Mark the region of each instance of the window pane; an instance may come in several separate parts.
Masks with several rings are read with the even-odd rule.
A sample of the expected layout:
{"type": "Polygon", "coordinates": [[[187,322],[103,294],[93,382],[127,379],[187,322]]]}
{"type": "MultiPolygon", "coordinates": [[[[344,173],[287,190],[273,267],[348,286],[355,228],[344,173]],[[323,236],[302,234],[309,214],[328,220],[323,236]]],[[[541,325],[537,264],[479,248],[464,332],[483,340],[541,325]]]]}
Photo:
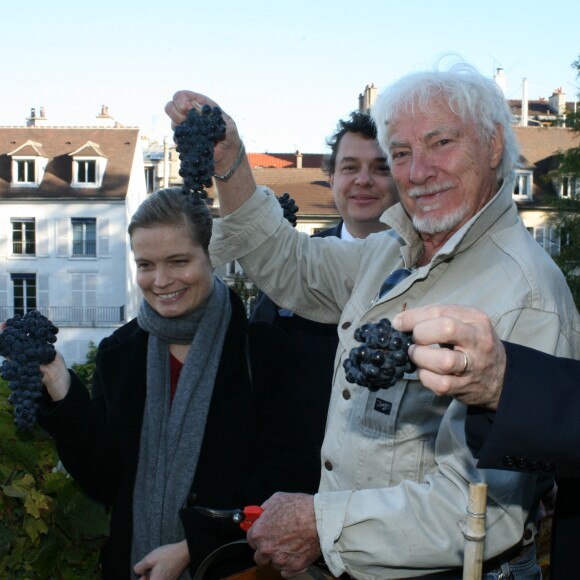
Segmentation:
{"type": "Polygon", "coordinates": [[[96,183],[96,160],[85,160],[83,161],[77,161],[77,165],[78,169],[77,174],[77,181],[80,183],[96,183]]]}
{"type": "Polygon", "coordinates": [[[83,222],[76,222],[73,219],[72,223],[73,239],[73,255],[83,255],[83,222]]]}
{"type": "Polygon", "coordinates": [[[86,229],[86,255],[96,256],[96,223],[95,222],[91,223],[85,223],[86,229]]]}
{"type": "Polygon", "coordinates": [[[36,279],[31,275],[26,275],[33,277],[19,278],[17,277],[13,278],[14,313],[17,314],[24,315],[27,311],[35,309],[37,305],[36,294],[36,279]]]}
{"type": "Polygon", "coordinates": [[[25,222],[25,253],[31,255],[35,254],[35,222],[25,222]]]}
{"type": "Polygon", "coordinates": [[[17,220],[12,221],[12,239],[13,245],[12,250],[13,254],[24,255],[35,255],[35,222],[32,218],[31,220],[17,220]]]}
{"type": "Polygon", "coordinates": [[[34,168],[35,168],[35,160],[22,160],[16,162],[17,168],[17,182],[22,183],[33,183],[35,180],[34,168]]]}
{"type": "Polygon", "coordinates": [[[72,219],[73,241],[73,256],[96,256],[96,219],[72,219]]]}

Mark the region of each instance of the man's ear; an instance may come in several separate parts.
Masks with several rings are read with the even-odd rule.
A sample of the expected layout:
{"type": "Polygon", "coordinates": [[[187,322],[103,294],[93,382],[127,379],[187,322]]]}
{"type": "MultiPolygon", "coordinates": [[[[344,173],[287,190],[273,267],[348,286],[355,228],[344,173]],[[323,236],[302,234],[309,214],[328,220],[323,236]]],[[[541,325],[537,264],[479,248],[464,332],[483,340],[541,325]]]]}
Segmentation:
{"type": "Polygon", "coordinates": [[[496,169],[501,162],[505,146],[504,141],[504,130],[502,124],[496,124],[496,129],[491,138],[491,169],[496,169]]]}

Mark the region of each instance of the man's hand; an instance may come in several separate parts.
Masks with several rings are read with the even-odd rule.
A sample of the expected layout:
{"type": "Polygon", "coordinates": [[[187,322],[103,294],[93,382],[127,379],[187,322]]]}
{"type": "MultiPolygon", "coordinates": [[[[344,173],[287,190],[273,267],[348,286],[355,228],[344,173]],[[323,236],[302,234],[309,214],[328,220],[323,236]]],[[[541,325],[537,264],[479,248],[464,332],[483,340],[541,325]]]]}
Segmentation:
{"type": "Polygon", "coordinates": [[[248,542],[256,551],[254,558],[258,565],[264,565],[271,561],[273,567],[281,572],[282,577],[289,578],[298,574],[304,570],[319,557],[321,553],[316,525],[313,496],[304,494],[293,494],[277,492],[263,504],[264,511],[248,532],[248,542]]]}
{"type": "MultiPolygon", "coordinates": [[[[226,124],[226,135],[224,139],[216,144],[214,151],[214,160],[217,174],[225,174],[235,160],[241,144],[236,125],[233,119],[222,110],[222,115],[226,124]]],[[[193,108],[195,103],[202,105],[206,104],[214,107],[219,105],[205,95],[187,90],[182,90],[175,93],[171,101],[166,104],[165,109],[166,114],[170,117],[172,129],[184,122],[190,109],[193,108]]]]}
{"type": "Polygon", "coordinates": [[[442,305],[433,305],[405,311],[396,315],[392,320],[393,328],[404,331],[412,331],[415,344],[409,350],[409,356],[418,368],[418,376],[421,383],[438,395],[452,396],[467,405],[475,405],[491,409],[497,408],[503,384],[506,362],[505,350],[487,315],[478,309],[460,306],[442,305]],[[432,348],[436,344],[453,348],[432,348]]]}
{"type": "Polygon", "coordinates": [[[189,564],[190,558],[186,540],[182,542],[164,545],[152,551],[134,566],[135,573],[140,576],[140,580],[177,580],[189,564]]]}
{"type": "MultiPolygon", "coordinates": [[[[217,189],[220,200],[220,212],[222,216],[232,213],[237,209],[252,195],[256,186],[247,157],[245,154],[238,168],[228,182],[220,182],[217,189]]],[[[232,168],[240,150],[242,143],[234,120],[222,110],[222,115],[226,125],[226,131],[225,138],[214,146],[214,157],[215,171],[217,175],[224,175],[232,168]]],[[[196,104],[200,106],[206,104],[213,107],[219,105],[208,97],[202,94],[182,89],[174,94],[172,100],[165,105],[165,112],[170,117],[172,128],[184,122],[190,109],[196,104]]]]}

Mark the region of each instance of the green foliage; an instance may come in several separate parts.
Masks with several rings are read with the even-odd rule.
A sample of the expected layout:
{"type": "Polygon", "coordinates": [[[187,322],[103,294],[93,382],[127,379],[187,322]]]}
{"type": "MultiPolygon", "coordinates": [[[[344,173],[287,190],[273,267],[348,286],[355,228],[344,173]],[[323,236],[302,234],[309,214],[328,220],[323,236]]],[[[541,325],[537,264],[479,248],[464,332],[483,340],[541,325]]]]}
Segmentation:
{"type": "Polygon", "coordinates": [[[246,307],[247,312],[250,312],[258,296],[258,289],[246,276],[236,273],[231,288],[240,296],[246,307]]]}
{"type": "Polygon", "coordinates": [[[83,384],[89,387],[92,385],[92,380],[95,367],[95,361],[98,348],[94,342],[90,341],[85,363],[73,363],[71,366],[72,369],[83,384]]]}
{"type": "MultiPolygon", "coordinates": [[[[569,115],[566,120],[566,126],[572,128],[576,131],[580,132],[580,111],[576,111],[576,113],[569,115]]],[[[577,74],[577,79],[580,80],[580,54],[577,60],[572,63],[571,67],[576,70],[577,74]]],[[[580,97],[580,91],[575,96],[575,101],[580,97]]]]}
{"type": "MultiPolygon", "coordinates": [[[[560,253],[553,258],[564,274],[572,292],[577,308],[580,308],[580,190],[569,198],[556,198],[549,202],[552,211],[548,221],[560,241],[560,253]]],[[[559,153],[556,157],[559,167],[546,175],[546,180],[569,180],[569,185],[580,182],[580,145],[559,153]]],[[[567,121],[567,125],[580,134],[580,111],[574,115],[570,115],[567,121]]],[[[578,58],[571,66],[578,72],[576,77],[580,79],[580,54],[578,58]]]]}
{"type": "Polygon", "coordinates": [[[549,203],[554,210],[551,214],[548,221],[560,240],[560,253],[552,257],[562,271],[571,290],[577,308],[580,309],[580,195],[576,195],[569,198],[558,198],[549,203]]]}
{"type": "Polygon", "coordinates": [[[108,532],[108,516],[103,506],[87,498],[78,485],[59,465],[57,453],[52,439],[38,426],[29,431],[20,431],[14,426],[12,408],[7,399],[10,391],[6,382],[0,379],[0,578],[22,578],[28,580],[97,580],[100,576],[98,560],[99,552],[108,532]]]}

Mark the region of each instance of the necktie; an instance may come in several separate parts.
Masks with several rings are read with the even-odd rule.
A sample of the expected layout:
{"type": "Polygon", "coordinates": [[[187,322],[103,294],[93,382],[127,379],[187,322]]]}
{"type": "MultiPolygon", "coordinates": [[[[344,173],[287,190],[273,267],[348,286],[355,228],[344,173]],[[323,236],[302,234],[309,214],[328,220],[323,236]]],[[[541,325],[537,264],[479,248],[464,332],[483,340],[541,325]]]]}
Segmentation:
{"type": "Polygon", "coordinates": [[[389,292],[398,284],[410,275],[411,275],[412,271],[407,268],[401,268],[393,271],[384,281],[380,289],[379,294],[379,299],[381,298],[389,292]]]}

